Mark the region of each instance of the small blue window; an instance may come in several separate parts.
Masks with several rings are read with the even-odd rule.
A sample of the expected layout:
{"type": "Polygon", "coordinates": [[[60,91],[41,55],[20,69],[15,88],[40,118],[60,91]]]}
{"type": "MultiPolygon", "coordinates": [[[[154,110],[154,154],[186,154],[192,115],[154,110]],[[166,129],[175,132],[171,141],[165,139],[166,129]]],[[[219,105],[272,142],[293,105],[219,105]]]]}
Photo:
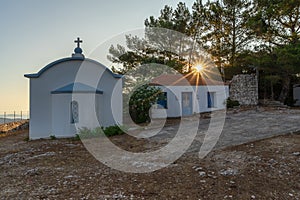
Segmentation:
{"type": "Polygon", "coordinates": [[[163,92],[159,94],[157,101],[157,103],[159,106],[158,108],[166,109],[168,108],[167,99],[167,92],[163,92]]]}

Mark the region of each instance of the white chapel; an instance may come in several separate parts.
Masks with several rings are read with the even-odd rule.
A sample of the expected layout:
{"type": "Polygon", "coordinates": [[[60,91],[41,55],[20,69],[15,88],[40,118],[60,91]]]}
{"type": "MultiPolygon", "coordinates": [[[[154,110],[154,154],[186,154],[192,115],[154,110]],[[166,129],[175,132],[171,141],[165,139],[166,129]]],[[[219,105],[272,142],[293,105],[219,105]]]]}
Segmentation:
{"type": "Polygon", "coordinates": [[[63,58],[55,61],[47,65],[37,73],[23,75],[30,80],[30,122],[29,135],[30,139],[49,138],[50,136],[61,137],[73,137],[77,133],[79,129],[84,127],[92,129],[100,126],[105,127],[122,124],[122,76],[114,73],[104,65],[96,61],[85,57],[80,46],[81,41],[79,38],[74,42],[78,44],[71,57],[63,58]]]}

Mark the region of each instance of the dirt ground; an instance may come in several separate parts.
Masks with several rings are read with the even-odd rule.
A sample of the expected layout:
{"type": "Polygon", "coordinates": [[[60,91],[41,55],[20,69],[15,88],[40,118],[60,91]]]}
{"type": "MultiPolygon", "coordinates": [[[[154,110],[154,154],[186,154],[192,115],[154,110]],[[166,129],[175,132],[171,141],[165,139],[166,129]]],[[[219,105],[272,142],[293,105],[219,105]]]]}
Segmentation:
{"type": "MultiPolygon", "coordinates": [[[[194,154],[186,154],[170,166],[152,173],[140,174],[131,174],[114,170],[97,161],[84,147],[81,142],[70,139],[23,141],[28,137],[28,131],[20,132],[0,138],[0,199],[215,199],[277,199],[281,200],[290,199],[300,199],[300,134],[292,134],[275,137],[241,145],[229,147],[213,151],[204,159],[200,159],[194,154]]],[[[145,141],[134,141],[125,135],[112,137],[111,140],[117,144],[122,144],[123,148],[136,151],[145,144],[145,141]]]]}

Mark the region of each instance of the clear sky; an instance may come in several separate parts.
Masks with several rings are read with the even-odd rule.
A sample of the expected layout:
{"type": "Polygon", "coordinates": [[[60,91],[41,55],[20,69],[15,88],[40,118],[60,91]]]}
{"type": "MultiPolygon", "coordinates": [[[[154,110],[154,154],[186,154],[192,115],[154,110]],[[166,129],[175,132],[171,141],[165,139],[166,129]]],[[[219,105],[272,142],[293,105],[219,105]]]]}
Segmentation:
{"type": "MultiPolygon", "coordinates": [[[[53,0],[49,1],[33,0],[0,0],[0,39],[1,43],[0,54],[0,72],[1,76],[0,83],[0,90],[1,94],[0,103],[0,112],[22,111],[29,111],[29,80],[22,75],[37,72],[47,64],[55,60],[65,57],[69,57],[73,51],[75,45],[73,41],[79,36],[84,40],[82,47],[86,55],[96,47],[96,45],[107,40],[113,36],[123,32],[144,27],[144,20],[150,16],[158,16],[161,9],[166,5],[170,5],[174,8],[180,0],[88,0],[84,1],[80,0],[53,0]]],[[[184,0],[188,7],[192,6],[194,0],[184,0]]]]}

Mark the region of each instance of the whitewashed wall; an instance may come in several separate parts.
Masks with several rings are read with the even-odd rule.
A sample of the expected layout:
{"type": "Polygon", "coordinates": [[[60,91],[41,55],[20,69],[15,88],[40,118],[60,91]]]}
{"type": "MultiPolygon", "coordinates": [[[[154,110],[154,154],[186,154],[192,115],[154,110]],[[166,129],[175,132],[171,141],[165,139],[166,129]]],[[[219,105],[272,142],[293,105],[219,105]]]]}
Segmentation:
{"type": "Polygon", "coordinates": [[[197,94],[197,101],[199,106],[199,110],[195,113],[207,112],[216,110],[225,109],[226,107],[226,100],[229,96],[229,89],[227,85],[223,86],[202,86],[198,87],[197,94]],[[213,108],[208,108],[207,93],[209,92],[214,92],[216,96],[215,97],[215,104],[213,108]]]}
{"type": "Polygon", "coordinates": [[[167,99],[168,109],[155,109],[155,107],[151,110],[151,114],[153,118],[157,118],[174,117],[178,117],[182,116],[182,92],[192,92],[193,100],[193,113],[199,113],[212,111],[216,110],[225,109],[226,107],[225,102],[229,95],[229,89],[227,85],[223,86],[168,86],[156,86],[163,90],[163,92],[167,92],[167,99]],[[207,92],[215,92],[216,96],[215,97],[215,104],[213,108],[208,108],[207,96],[207,92]]]}

